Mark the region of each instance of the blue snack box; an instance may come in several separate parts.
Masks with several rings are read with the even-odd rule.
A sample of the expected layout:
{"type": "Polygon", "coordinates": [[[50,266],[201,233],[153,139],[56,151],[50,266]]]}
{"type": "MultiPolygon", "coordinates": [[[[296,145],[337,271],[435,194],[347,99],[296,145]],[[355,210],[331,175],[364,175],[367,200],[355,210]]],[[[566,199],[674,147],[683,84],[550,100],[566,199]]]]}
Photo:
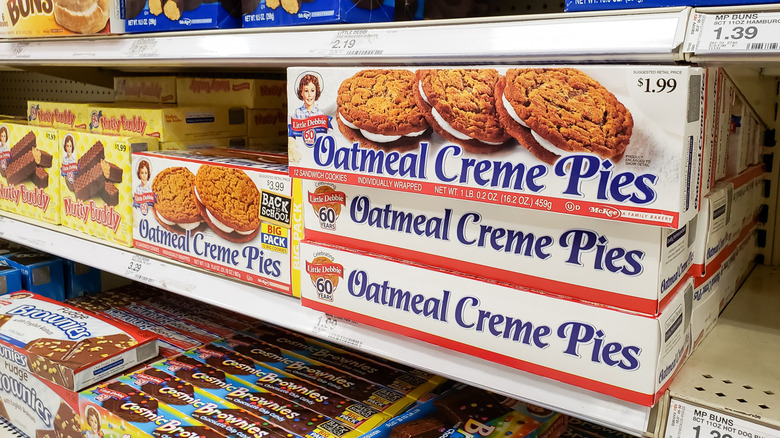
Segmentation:
{"type": "Polygon", "coordinates": [[[126,21],[125,32],[129,33],[148,32],[241,28],[241,0],[120,0],[120,14],[126,21]]]}
{"type": "Polygon", "coordinates": [[[32,250],[24,250],[3,255],[2,258],[7,261],[9,265],[16,268],[20,271],[21,275],[22,288],[33,293],[58,301],[64,301],[65,297],[64,276],[63,264],[61,259],[52,255],[32,250]]]}
{"type": "Polygon", "coordinates": [[[21,278],[21,274],[19,270],[9,265],[7,261],[3,260],[0,260],[0,294],[4,294],[21,290],[22,289],[21,278]]]}
{"type": "Polygon", "coordinates": [[[65,298],[73,298],[84,295],[97,293],[101,291],[101,270],[67,259],[63,259],[64,274],[65,282],[65,298]]]}
{"type": "Polygon", "coordinates": [[[247,0],[243,0],[242,26],[248,28],[316,24],[345,23],[368,23],[402,21],[414,19],[423,19],[424,0],[247,0]]]}

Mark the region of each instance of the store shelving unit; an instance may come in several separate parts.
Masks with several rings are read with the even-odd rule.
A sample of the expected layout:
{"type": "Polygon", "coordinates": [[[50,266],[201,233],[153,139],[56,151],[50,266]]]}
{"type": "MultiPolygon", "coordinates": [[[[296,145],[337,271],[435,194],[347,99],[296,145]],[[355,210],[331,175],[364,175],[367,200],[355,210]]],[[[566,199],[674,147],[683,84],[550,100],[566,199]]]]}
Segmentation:
{"type": "MultiPolygon", "coordinates": [[[[0,41],[0,65],[22,69],[44,69],[93,68],[97,71],[175,71],[181,69],[261,69],[282,72],[285,67],[296,65],[378,65],[460,63],[561,63],[586,62],[656,63],[667,64],[694,61],[707,63],[738,62],[744,64],[752,51],[723,57],[685,45],[698,35],[689,31],[695,10],[688,8],[672,8],[610,14],[586,13],[421,22],[380,25],[345,25],[242,31],[194,33],[90,37],[48,40],[0,41]]],[[[111,245],[58,226],[47,225],[4,213],[0,218],[0,237],[99,268],[105,271],[240,312],[305,333],[327,339],[570,414],[635,435],[662,436],[669,400],[666,396],[653,408],[636,405],[434,346],[303,308],[296,299],[267,291],[133,249],[111,245]]],[[[780,65],[780,52],[761,51],[754,64],[747,63],[748,70],[760,70],[763,66],[780,65]]],[[[758,106],[759,115],[772,128],[774,123],[774,96],[769,92],[769,100],[758,106]]],[[[746,80],[754,84],[756,97],[767,99],[765,75],[760,81],[746,80]]]]}

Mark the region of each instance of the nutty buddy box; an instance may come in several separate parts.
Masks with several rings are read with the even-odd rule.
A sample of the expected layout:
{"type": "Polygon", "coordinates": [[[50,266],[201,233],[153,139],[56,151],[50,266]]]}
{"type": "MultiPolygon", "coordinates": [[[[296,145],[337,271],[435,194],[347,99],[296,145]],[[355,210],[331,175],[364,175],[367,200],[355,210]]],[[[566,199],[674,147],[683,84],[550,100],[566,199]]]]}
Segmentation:
{"type": "Polygon", "coordinates": [[[0,122],[0,209],[54,224],[60,224],[59,146],[58,141],[58,131],[54,129],[31,126],[21,123],[8,123],[0,122]]]}
{"type": "Polygon", "coordinates": [[[403,191],[622,221],[677,228],[685,224],[697,213],[701,163],[703,69],[671,66],[582,66],[576,68],[530,67],[419,68],[415,70],[396,68],[288,68],[288,105],[291,169],[293,177],[403,191]]]}
{"type": "Polygon", "coordinates": [[[695,224],[684,224],[678,229],[612,222],[582,217],[575,224],[569,217],[530,210],[518,210],[509,206],[484,204],[468,201],[309,180],[302,180],[306,239],[349,247],[540,290],[654,315],[686,275],[694,259],[695,224]]]}
{"type": "Polygon", "coordinates": [[[284,157],[231,150],[205,150],[201,151],[163,151],[155,153],[138,153],[133,155],[134,186],[136,190],[133,203],[134,227],[134,246],[165,255],[181,261],[285,293],[291,293],[291,257],[300,235],[300,206],[292,202],[293,190],[284,157]]]}
{"type": "Polygon", "coordinates": [[[61,224],[88,234],[126,246],[132,246],[132,216],[131,155],[132,151],[158,149],[157,139],[120,137],[76,131],[60,131],[59,141],[61,152],[60,168],[61,204],[61,224]]]}
{"type": "Polygon", "coordinates": [[[433,269],[308,242],[301,242],[301,299],[305,306],[433,343],[494,362],[646,406],[652,406],[663,392],[688,352],[688,337],[693,281],[690,277],[655,317],[588,304],[433,269]]]}

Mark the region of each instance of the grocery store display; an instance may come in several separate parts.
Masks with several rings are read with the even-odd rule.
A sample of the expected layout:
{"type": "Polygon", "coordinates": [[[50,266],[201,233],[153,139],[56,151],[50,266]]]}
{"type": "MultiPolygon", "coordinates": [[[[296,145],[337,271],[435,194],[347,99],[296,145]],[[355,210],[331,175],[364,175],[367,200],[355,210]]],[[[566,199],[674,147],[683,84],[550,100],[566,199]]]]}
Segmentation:
{"type": "MultiPolygon", "coordinates": [[[[582,65],[575,67],[475,67],[471,70],[496,73],[496,89],[487,89],[495,95],[475,103],[502,114],[500,125],[456,119],[449,114],[460,114],[445,101],[431,107],[440,127],[460,141],[452,142],[431,130],[413,94],[424,93],[417,77],[428,68],[415,71],[398,67],[382,69],[297,67],[288,69],[288,109],[291,143],[291,174],[295,177],[445,197],[619,221],[678,228],[695,216],[698,206],[701,161],[703,69],[692,67],[637,65],[622,66],[582,65]],[[500,93],[502,83],[528,76],[541,82],[534,87],[549,93],[558,109],[571,108],[570,113],[541,117],[536,113],[517,112],[527,103],[500,93]],[[524,132],[519,141],[506,142],[471,133],[489,128],[524,132]],[[541,160],[529,150],[538,150],[539,144],[555,152],[541,160]],[[541,136],[533,130],[566,132],[564,137],[541,136]],[[621,133],[620,145],[609,146],[613,128],[621,133]],[[301,89],[315,89],[319,99],[304,99],[301,89]],[[473,139],[481,139],[483,154],[474,146],[464,147],[460,143],[473,144],[473,139]],[[605,153],[609,147],[625,148],[625,152],[605,153]],[[598,153],[594,144],[602,145],[598,153]]],[[[461,69],[439,68],[444,76],[457,73],[461,69]]],[[[508,91],[512,97],[524,93],[519,85],[508,91]]],[[[533,95],[532,100],[546,99],[533,95]]]]}
{"type": "Polygon", "coordinates": [[[298,209],[293,205],[293,189],[285,164],[279,164],[280,157],[234,151],[228,156],[221,156],[225,152],[217,151],[170,151],[155,153],[137,153],[133,155],[134,185],[145,184],[145,192],[136,192],[133,211],[134,227],[134,246],[155,252],[207,269],[285,293],[291,293],[292,269],[291,257],[297,241],[293,211],[298,209]]]}
{"type": "Polygon", "coordinates": [[[0,122],[0,209],[53,224],[59,224],[61,203],[59,178],[60,156],[57,129],[37,127],[15,122],[0,122]]]}

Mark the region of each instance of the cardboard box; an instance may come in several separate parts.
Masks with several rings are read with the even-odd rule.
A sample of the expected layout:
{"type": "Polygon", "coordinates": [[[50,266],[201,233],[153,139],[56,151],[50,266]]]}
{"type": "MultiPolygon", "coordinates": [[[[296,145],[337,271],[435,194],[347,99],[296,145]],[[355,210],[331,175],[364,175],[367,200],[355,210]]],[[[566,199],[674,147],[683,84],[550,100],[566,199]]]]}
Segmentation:
{"type": "Polygon", "coordinates": [[[287,132],[287,127],[286,122],[287,118],[285,109],[248,109],[248,137],[253,138],[264,139],[269,142],[277,144],[286,144],[287,132]]]}
{"type": "MultiPolygon", "coordinates": [[[[154,252],[187,263],[285,293],[291,293],[292,253],[300,234],[299,215],[300,207],[293,204],[293,187],[285,164],[277,164],[283,160],[278,157],[267,157],[261,154],[230,150],[201,151],[168,151],[156,153],[136,153],[133,157],[133,170],[146,165],[151,171],[147,192],[136,194],[133,211],[134,229],[134,245],[138,248],[154,252]],[[190,212],[186,215],[177,216],[178,210],[190,212]],[[212,202],[227,197],[229,202],[212,202]],[[213,200],[206,197],[209,191],[213,192],[213,200]],[[182,190],[187,196],[175,196],[182,190]]],[[[134,187],[139,184],[136,177],[134,187]]]]}
{"type": "MultiPolygon", "coordinates": [[[[268,79],[227,78],[189,77],[177,77],[176,82],[179,104],[184,105],[240,106],[250,109],[280,109],[284,111],[287,107],[286,80],[268,79]]],[[[285,124],[286,117],[280,123],[285,124]]]]}
{"type": "Polygon", "coordinates": [[[192,140],[171,141],[161,142],[160,145],[160,150],[197,150],[221,148],[219,149],[230,148],[243,149],[247,147],[248,141],[247,137],[222,137],[220,138],[208,138],[192,140]]]}
{"type": "Polygon", "coordinates": [[[125,30],[128,33],[213,29],[228,29],[241,27],[241,3],[237,1],[201,2],[191,2],[185,3],[181,1],[171,0],[119,0],[125,11],[125,30]]]}
{"type": "Polygon", "coordinates": [[[61,258],[34,250],[21,250],[1,256],[12,266],[18,269],[21,275],[22,289],[53,300],[61,302],[65,300],[64,271],[63,262],[61,258]]]}
{"type": "Polygon", "coordinates": [[[60,185],[59,181],[60,163],[60,146],[56,129],[31,126],[21,123],[0,123],[0,209],[53,224],[60,224],[60,185]]]}
{"type": "Polygon", "coordinates": [[[113,7],[110,0],[93,0],[83,3],[63,3],[50,1],[34,2],[23,0],[12,0],[2,4],[2,18],[0,26],[4,31],[1,36],[11,38],[50,37],[80,35],[105,34],[110,32],[109,20],[113,7]]]}
{"type": "Polygon", "coordinates": [[[21,278],[21,274],[18,268],[10,266],[8,262],[5,260],[0,259],[0,293],[4,294],[18,291],[22,289],[21,278]]]}
{"type": "MultiPolygon", "coordinates": [[[[309,2],[300,3],[285,0],[281,2],[243,0],[242,27],[247,28],[298,25],[308,25],[336,23],[368,23],[402,21],[423,18],[424,4],[423,0],[412,2],[399,2],[396,8],[396,1],[374,2],[354,2],[350,0],[316,0],[309,2]]],[[[348,38],[337,47],[338,48],[351,48],[348,38]]],[[[353,39],[351,45],[355,44],[353,39]]]]}
{"type": "Polygon", "coordinates": [[[652,406],[663,393],[688,353],[689,327],[693,281],[690,277],[657,316],[649,316],[557,297],[401,262],[305,241],[301,243],[301,257],[306,267],[301,273],[301,298],[304,306],[398,333],[524,371],[646,406],[652,406]]]}
{"type": "Polygon", "coordinates": [[[84,131],[89,129],[90,117],[90,104],[84,103],[36,101],[32,100],[27,102],[27,120],[30,125],[70,130],[80,130],[84,131]]]}
{"type": "Polygon", "coordinates": [[[89,108],[90,122],[88,128],[91,133],[137,137],[151,137],[163,141],[191,140],[218,137],[242,137],[246,135],[246,116],[244,107],[190,106],[145,105],[140,103],[135,105],[127,104],[102,104],[94,105],[89,108]]]}
{"type": "Polygon", "coordinates": [[[6,321],[0,328],[0,345],[10,352],[3,357],[15,357],[14,361],[30,369],[35,374],[66,389],[77,391],[156,356],[157,350],[154,338],[129,325],[113,322],[109,320],[25,291],[4,295],[0,300],[0,311],[6,321]]]}
{"type": "Polygon", "coordinates": [[[157,150],[158,144],[157,139],[145,137],[120,137],[73,131],[60,131],[60,140],[65,151],[70,149],[70,143],[74,145],[72,154],[64,153],[61,163],[60,181],[62,202],[61,207],[61,223],[66,226],[102,239],[126,246],[132,246],[132,208],[134,188],[131,177],[131,153],[136,151],[157,150]]]}
{"type": "Polygon", "coordinates": [[[361,250],[524,287],[649,314],[656,314],[686,275],[694,260],[695,219],[677,229],[605,221],[586,217],[573,223],[570,217],[531,210],[519,211],[511,206],[489,205],[463,200],[308,180],[301,180],[306,239],[361,250]]]}
{"type": "Polygon", "coordinates": [[[73,260],[63,259],[63,263],[65,282],[65,293],[66,299],[84,295],[97,293],[102,290],[101,281],[101,271],[96,268],[72,261],[73,260]]]}
{"type": "Polygon", "coordinates": [[[177,102],[176,87],[176,76],[119,76],[114,78],[114,96],[116,102],[134,102],[167,103],[169,104],[177,102]]]}
{"type": "MultiPolygon", "coordinates": [[[[295,177],[387,189],[621,221],[676,228],[683,226],[696,214],[701,165],[703,68],[666,66],[612,66],[584,65],[573,68],[549,68],[479,67],[480,86],[490,92],[482,95],[485,114],[499,114],[483,130],[466,120],[454,120],[431,134],[430,122],[435,116],[416,104],[423,100],[414,71],[406,69],[316,68],[288,68],[288,102],[291,173],[295,177]],[[584,152],[566,152],[553,146],[546,150],[531,131],[501,109],[515,106],[504,104],[505,97],[493,96],[494,84],[504,84],[507,76],[518,78],[532,74],[547,87],[539,87],[552,93],[562,82],[587,81],[590,95],[572,94],[575,106],[604,95],[611,108],[604,126],[619,126],[613,134],[598,130],[584,118],[572,116],[570,128],[575,132],[593,132],[593,141],[578,140],[584,152]],[[411,114],[410,119],[383,124],[383,116],[370,114],[369,107],[390,105],[389,114],[411,114]],[[387,79],[392,90],[381,96],[368,97],[366,89],[350,92],[350,87],[363,87],[387,79]],[[339,114],[338,99],[360,117],[362,128],[339,114]],[[305,92],[319,91],[320,97],[307,108],[301,103],[305,92]],[[507,129],[537,152],[535,156],[511,135],[499,135],[507,129]],[[470,135],[450,127],[452,123],[462,123],[461,131],[478,132],[470,135]],[[495,134],[480,141],[473,137],[484,132],[495,134]],[[446,136],[471,138],[447,140],[436,132],[444,132],[446,136]],[[394,108],[395,102],[406,102],[404,109],[394,108]],[[346,126],[344,120],[363,131],[346,126]],[[599,149],[598,154],[585,151],[599,149]]],[[[539,118],[539,123],[553,123],[553,119],[539,118]]],[[[446,74],[453,68],[433,69],[446,74]]],[[[475,97],[464,90],[463,99],[475,97]]]]}

